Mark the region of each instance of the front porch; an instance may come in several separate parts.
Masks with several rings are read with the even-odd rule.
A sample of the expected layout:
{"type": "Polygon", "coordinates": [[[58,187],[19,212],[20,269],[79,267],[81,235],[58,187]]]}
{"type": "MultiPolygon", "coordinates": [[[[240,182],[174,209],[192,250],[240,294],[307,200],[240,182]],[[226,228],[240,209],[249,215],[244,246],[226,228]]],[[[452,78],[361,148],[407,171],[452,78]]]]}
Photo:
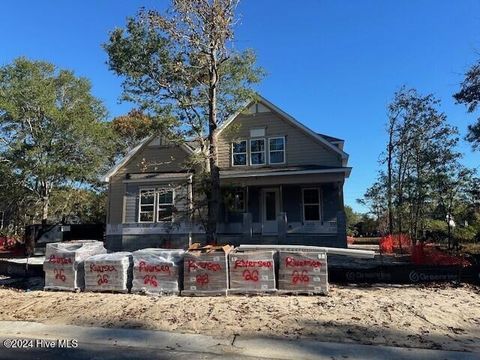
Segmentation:
{"type": "Polygon", "coordinates": [[[240,239],[244,243],[280,244],[284,243],[299,244],[325,245],[346,247],[346,229],[342,191],[343,182],[325,182],[290,184],[278,185],[278,179],[273,179],[272,183],[261,186],[231,183],[223,186],[222,190],[224,197],[218,229],[219,237],[233,243],[240,239]]]}

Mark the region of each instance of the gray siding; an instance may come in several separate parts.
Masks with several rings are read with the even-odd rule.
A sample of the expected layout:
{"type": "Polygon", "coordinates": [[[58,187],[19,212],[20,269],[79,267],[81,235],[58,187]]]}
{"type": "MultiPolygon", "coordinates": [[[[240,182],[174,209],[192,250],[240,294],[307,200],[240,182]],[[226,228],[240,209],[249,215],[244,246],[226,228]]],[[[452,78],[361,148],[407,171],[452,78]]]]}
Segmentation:
{"type": "Polygon", "coordinates": [[[158,182],[136,184],[134,183],[130,183],[126,185],[125,208],[124,223],[134,223],[138,222],[139,200],[139,193],[142,188],[162,188],[162,187],[174,189],[175,193],[174,203],[175,209],[179,212],[175,214],[175,218],[184,221],[182,213],[188,211],[188,191],[186,183],[166,183],[156,181],[158,182]]]}
{"type": "Polygon", "coordinates": [[[252,215],[252,222],[259,222],[261,221],[260,216],[260,206],[261,192],[260,188],[256,187],[250,187],[249,189],[248,200],[248,210],[252,215]]]}
{"type": "Polygon", "coordinates": [[[329,221],[336,220],[338,211],[342,210],[342,206],[341,201],[340,194],[336,184],[322,184],[322,199],[323,221],[329,221]]]}
{"type": "Polygon", "coordinates": [[[319,187],[321,190],[322,222],[334,221],[337,217],[337,213],[341,208],[341,200],[335,184],[328,183],[326,184],[300,186],[283,186],[283,208],[287,215],[288,222],[303,222],[303,210],[302,187],[319,187]]]}
{"type": "Polygon", "coordinates": [[[135,184],[126,184],[125,205],[124,223],[132,223],[138,221],[139,193],[139,186],[135,184]]]}
{"type": "MultiPolygon", "coordinates": [[[[219,136],[219,164],[220,168],[225,169],[231,168],[231,144],[234,140],[250,138],[250,129],[259,128],[265,128],[266,137],[281,136],[286,136],[286,164],[282,165],[271,165],[276,167],[298,165],[311,165],[342,166],[341,155],[317,141],[300,129],[284,119],[281,115],[273,112],[248,115],[244,114],[239,115],[219,136]]],[[[241,168],[236,165],[235,169],[241,168]]]]}
{"type": "Polygon", "coordinates": [[[127,173],[158,172],[177,172],[185,169],[185,162],[190,155],[180,146],[164,142],[159,145],[152,145],[148,144],[132,157],[128,163],[124,166],[110,179],[109,186],[109,203],[107,224],[119,224],[130,221],[134,218],[133,205],[134,200],[127,190],[124,181],[127,173]],[[124,212],[124,207],[128,207],[128,211],[124,212]]]}
{"type": "Polygon", "coordinates": [[[287,222],[302,222],[302,211],[303,213],[302,205],[302,201],[301,186],[282,186],[283,207],[283,211],[287,213],[287,222]]]}

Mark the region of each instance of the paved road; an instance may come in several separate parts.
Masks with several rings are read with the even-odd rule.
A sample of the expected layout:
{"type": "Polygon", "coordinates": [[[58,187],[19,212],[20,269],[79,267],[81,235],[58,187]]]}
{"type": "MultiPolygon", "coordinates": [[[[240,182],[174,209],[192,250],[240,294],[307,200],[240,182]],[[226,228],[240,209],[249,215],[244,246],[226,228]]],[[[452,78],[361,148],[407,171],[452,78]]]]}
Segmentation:
{"type": "Polygon", "coordinates": [[[106,360],[111,359],[240,359],[305,359],[332,360],[357,359],[374,360],[378,359],[399,360],[409,359],[428,360],[480,360],[480,353],[474,353],[379,346],[344,343],[333,343],[304,340],[291,341],[282,339],[255,337],[233,336],[220,338],[196,334],[184,334],[159,331],[86,327],[66,325],[47,325],[33,322],[13,321],[0,321],[0,359],[50,359],[65,358],[69,360],[84,359],[106,360]],[[11,349],[12,342],[5,339],[32,339],[37,346],[24,349],[11,349]],[[58,339],[75,340],[78,344],[77,348],[58,348],[58,339]],[[50,348],[46,348],[44,344],[57,344],[50,348]],[[38,343],[45,347],[39,349],[38,343]]]}
{"type": "Polygon", "coordinates": [[[235,360],[251,360],[260,359],[264,360],[264,358],[256,358],[247,356],[227,354],[222,355],[206,353],[185,352],[165,350],[105,345],[93,344],[82,344],[76,349],[9,349],[1,348],[0,353],[0,359],[12,360],[53,359],[83,360],[87,359],[96,360],[180,360],[205,359],[222,360],[220,359],[235,360]]]}

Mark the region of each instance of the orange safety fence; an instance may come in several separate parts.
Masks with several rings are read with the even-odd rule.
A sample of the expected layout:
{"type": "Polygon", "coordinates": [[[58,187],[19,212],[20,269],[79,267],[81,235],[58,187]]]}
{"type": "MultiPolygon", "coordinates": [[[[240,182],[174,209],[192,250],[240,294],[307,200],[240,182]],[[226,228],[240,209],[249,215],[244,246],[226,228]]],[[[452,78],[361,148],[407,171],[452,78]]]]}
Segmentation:
{"type": "Polygon", "coordinates": [[[414,264],[423,265],[456,265],[460,266],[465,267],[472,265],[468,260],[463,257],[459,255],[454,255],[450,254],[443,250],[438,248],[433,244],[428,244],[420,243],[412,247],[411,259],[414,264]]]}
{"type": "Polygon", "coordinates": [[[410,254],[412,263],[419,265],[448,265],[471,266],[470,262],[462,256],[458,255],[453,255],[437,247],[433,244],[420,243],[413,246],[410,237],[406,234],[395,234],[393,235],[386,235],[381,238],[379,244],[380,252],[386,254],[392,254],[400,251],[403,253],[410,254]]]}
{"type": "Polygon", "coordinates": [[[412,243],[410,237],[406,234],[395,234],[389,235],[384,236],[380,239],[379,246],[381,253],[393,253],[399,250],[402,250],[408,252],[410,249],[412,243]]]}

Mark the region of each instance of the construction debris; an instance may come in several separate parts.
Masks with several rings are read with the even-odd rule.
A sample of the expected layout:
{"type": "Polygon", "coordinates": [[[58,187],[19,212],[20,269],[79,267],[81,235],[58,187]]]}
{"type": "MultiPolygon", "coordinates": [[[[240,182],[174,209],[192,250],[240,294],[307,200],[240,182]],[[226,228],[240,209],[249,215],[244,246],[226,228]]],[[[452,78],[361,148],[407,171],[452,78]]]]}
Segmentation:
{"type": "Polygon", "coordinates": [[[181,288],[179,282],[183,258],[185,251],[180,249],[162,249],[150,248],[136,251],[132,253],[133,257],[133,275],[132,292],[152,294],[179,294],[181,288]]]}
{"type": "Polygon", "coordinates": [[[224,246],[214,246],[210,245],[202,247],[197,243],[191,246],[186,253],[184,259],[184,289],[181,293],[182,295],[199,296],[205,296],[226,295],[228,287],[228,253],[234,248],[228,245],[224,246]]]}
{"type": "Polygon", "coordinates": [[[48,243],[46,246],[45,260],[43,267],[45,274],[45,290],[57,290],[76,291],[84,288],[84,260],[89,257],[96,254],[105,254],[106,250],[103,245],[104,242],[88,240],[79,240],[77,241],[58,243],[48,243]]]}
{"type": "Polygon", "coordinates": [[[129,252],[115,252],[117,253],[93,255],[85,260],[85,291],[107,291],[127,293],[131,289],[132,281],[132,254],[129,252]]]}
{"type": "Polygon", "coordinates": [[[264,251],[249,251],[241,252],[237,251],[231,252],[229,256],[230,272],[230,287],[228,291],[229,294],[263,294],[276,292],[275,264],[274,257],[277,251],[262,250],[264,251]]]}
{"type": "Polygon", "coordinates": [[[323,251],[309,252],[279,251],[279,276],[278,287],[280,293],[307,294],[328,294],[328,283],[327,254],[323,251]]]}

